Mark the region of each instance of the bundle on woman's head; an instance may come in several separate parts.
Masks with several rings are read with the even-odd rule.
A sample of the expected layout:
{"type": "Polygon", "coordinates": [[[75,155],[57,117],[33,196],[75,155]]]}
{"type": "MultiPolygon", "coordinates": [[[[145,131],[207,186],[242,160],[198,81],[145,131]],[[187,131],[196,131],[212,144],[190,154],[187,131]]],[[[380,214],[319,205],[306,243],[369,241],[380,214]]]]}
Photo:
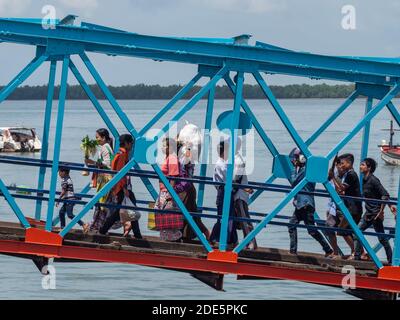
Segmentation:
{"type": "Polygon", "coordinates": [[[179,157],[182,163],[186,164],[191,163],[193,164],[199,161],[200,155],[201,154],[202,140],[201,130],[196,126],[192,124],[187,123],[185,127],[180,131],[178,138],[178,143],[179,157]]]}

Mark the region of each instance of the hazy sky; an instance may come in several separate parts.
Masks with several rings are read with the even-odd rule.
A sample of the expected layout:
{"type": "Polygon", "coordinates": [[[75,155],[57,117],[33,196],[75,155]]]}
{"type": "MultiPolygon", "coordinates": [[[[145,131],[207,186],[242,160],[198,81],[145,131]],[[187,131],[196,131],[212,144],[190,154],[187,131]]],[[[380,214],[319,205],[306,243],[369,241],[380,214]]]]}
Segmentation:
{"type": "MultiPolygon", "coordinates": [[[[81,20],[105,25],[143,34],[173,36],[228,37],[246,33],[253,35],[253,40],[262,41],[296,50],[336,55],[400,56],[399,28],[400,0],[344,0],[301,0],[130,0],[44,0],[0,0],[0,17],[42,17],[42,7],[48,4],[55,5],[59,19],[71,12],[78,15],[81,20]],[[343,5],[353,5],[356,9],[356,30],[344,30],[341,23],[343,18],[342,9],[343,5]]],[[[93,61],[104,77],[107,83],[115,85],[144,83],[149,84],[168,84],[183,83],[192,77],[196,69],[194,66],[169,63],[158,63],[146,60],[127,58],[113,58],[93,54],[93,61]]],[[[0,84],[6,84],[34,55],[34,48],[7,44],[1,44],[0,56],[2,63],[0,77],[0,84]]],[[[273,76],[269,82],[275,84],[309,82],[304,79],[273,76]]],[[[29,80],[27,84],[44,84],[47,79],[47,66],[29,80]]]]}

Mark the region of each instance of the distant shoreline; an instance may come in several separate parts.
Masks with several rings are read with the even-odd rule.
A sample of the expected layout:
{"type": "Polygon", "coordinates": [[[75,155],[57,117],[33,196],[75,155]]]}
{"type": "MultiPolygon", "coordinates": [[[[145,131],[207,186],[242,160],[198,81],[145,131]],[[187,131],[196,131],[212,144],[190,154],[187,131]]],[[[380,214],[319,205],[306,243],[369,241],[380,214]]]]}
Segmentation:
{"type": "MultiPolygon", "coordinates": [[[[304,84],[300,85],[270,86],[277,98],[282,99],[328,99],[347,98],[354,90],[354,85],[326,85],[328,84],[312,85],[304,84]]],[[[173,98],[183,87],[178,85],[163,86],[138,84],[140,85],[109,86],[109,89],[117,100],[168,100],[173,98]]],[[[8,100],[20,101],[29,100],[46,100],[47,96],[47,86],[24,86],[19,88],[10,96],[8,100]]],[[[245,85],[244,90],[244,98],[250,100],[265,99],[264,94],[257,85],[245,85]]],[[[80,85],[68,86],[67,97],[68,100],[89,100],[80,85]]],[[[232,99],[233,95],[227,86],[217,86],[216,90],[215,99],[219,100],[232,99]]],[[[91,89],[95,95],[99,100],[104,100],[105,97],[97,86],[91,85],[91,89]]],[[[188,99],[197,94],[202,87],[196,86],[182,99],[188,99]]],[[[56,85],[54,100],[58,99],[59,95],[60,87],[56,85]]],[[[206,100],[207,94],[204,98],[206,100]]]]}

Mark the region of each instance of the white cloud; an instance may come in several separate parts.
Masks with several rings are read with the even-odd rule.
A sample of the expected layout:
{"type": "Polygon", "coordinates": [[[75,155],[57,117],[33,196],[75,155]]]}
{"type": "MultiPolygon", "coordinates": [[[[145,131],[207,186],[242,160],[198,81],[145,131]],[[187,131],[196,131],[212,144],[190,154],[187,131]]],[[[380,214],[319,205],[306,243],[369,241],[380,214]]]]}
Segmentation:
{"type": "Polygon", "coordinates": [[[98,1],[96,0],[60,0],[61,4],[62,4],[66,7],[76,9],[94,9],[98,7],[98,1]]]}
{"type": "Polygon", "coordinates": [[[0,0],[0,14],[4,15],[5,14],[9,15],[12,14],[20,14],[25,11],[30,4],[31,4],[31,0],[0,0]]]}

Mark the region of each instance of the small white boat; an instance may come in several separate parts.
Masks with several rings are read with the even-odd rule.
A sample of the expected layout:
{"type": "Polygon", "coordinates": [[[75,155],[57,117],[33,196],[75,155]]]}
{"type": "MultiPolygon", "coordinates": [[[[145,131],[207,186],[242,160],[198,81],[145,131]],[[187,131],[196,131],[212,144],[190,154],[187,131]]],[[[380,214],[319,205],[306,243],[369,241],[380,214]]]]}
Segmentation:
{"type": "Polygon", "coordinates": [[[39,152],[42,148],[42,144],[38,137],[34,128],[14,127],[10,127],[8,128],[0,128],[0,152],[39,152]]]}

